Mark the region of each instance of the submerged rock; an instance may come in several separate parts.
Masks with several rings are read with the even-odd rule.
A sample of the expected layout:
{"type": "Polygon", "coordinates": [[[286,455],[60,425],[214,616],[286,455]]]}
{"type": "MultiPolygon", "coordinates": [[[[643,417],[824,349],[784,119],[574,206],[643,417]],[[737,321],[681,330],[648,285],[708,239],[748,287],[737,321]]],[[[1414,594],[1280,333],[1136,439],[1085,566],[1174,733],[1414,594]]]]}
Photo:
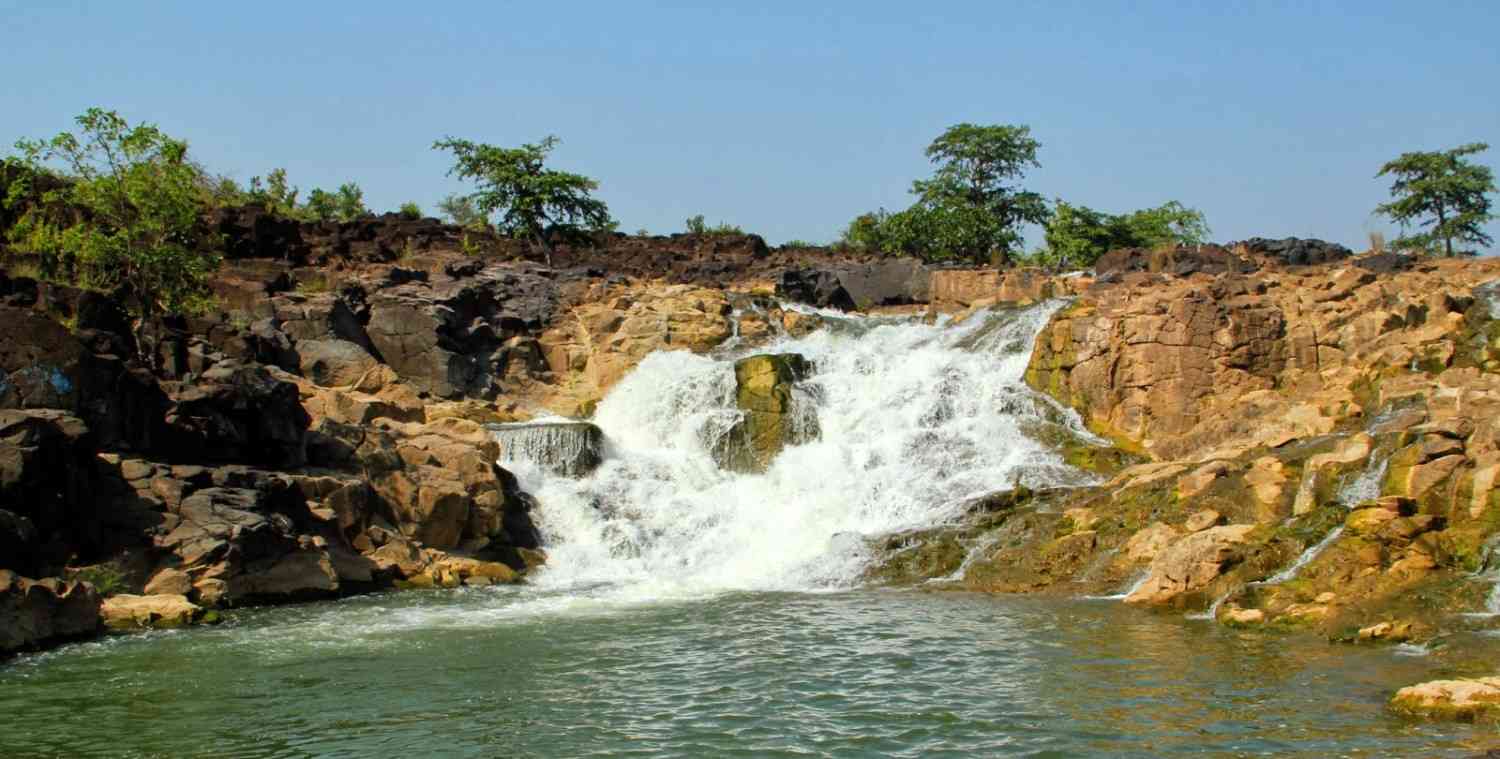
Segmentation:
{"type": "Polygon", "coordinates": [[[815,411],[809,399],[797,399],[795,384],[811,374],[813,365],[799,354],[763,354],[742,359],[735,364],[736,388],[735,401],[743,416],[720,440],[716,447],[721,466],[736,472],[764,472],[785,446],[803,443],[816,438],[819,432],[815,411]]]}
{"type": "Polygon", "coordinates": [[[603,459],[603,434],[601,429],[592,423],[577,421],[544,422],[499,424],[487,425],[500,447],[500,461],[508,463],[525,462],[539,466],[555,474],[571,477],[583,476],[594,470],[603,459]]]}

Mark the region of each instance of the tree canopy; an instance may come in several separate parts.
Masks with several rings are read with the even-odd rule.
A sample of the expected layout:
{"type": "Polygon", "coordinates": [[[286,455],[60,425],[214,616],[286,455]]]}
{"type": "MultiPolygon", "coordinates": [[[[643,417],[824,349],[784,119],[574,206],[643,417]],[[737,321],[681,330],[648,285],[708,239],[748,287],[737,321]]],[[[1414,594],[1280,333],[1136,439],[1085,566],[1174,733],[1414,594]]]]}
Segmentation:
{"type": "Polygon", "coordinates": [[[497,212],[501,215],[496,225],[502,233],[540,244],[545,250],[549,265],[554,244],[559,241],[582,239],[587,233],[610,229],[613,224],[605,203],[590,196],[598,188],[597,181],[581,175],[545,168],[546,157],[558,143],[557,137],[549,136],[536,144],[524,144],[518,148],[505,148],[448,137],[434,143],[434,149],[450,151],[456,161],[448,174],[476,183],[477,191],[466,197],[486,220],[497,212]]]}
{"type": "MultiPolygon", "coordinates": [[[[1466,161],[1464,157],[1488,150],[1488,144],[1475,143],[1440,152],[1408,152],[1385,164],[1377,175],[1395,177],[1391,189],[1392,201],[1378,206],[1377,212],[1388,216],[1406,230],[1414,224],[1427,228],[1426,232],[1402,236],[1392,243],[1397,246],[1436,252],[1440,247],[1445,256],[1455,256],[1454,241],[1484,246],[1492,245],[1493,241],[1483,230],[1483,225],[1494,218],[1488,195],[1496,190],[1492,172],[1489,167],[1466,161]]],[[[1456,252],[1472,254],[1472,250],[1456,252]]]]}
{"type": "Polygon", "coordinates": [[[1045,231],[1045,249],[1040,253],[1041,262],[1063,269],[1092,266],[1102,254],[1114,249],[1132,247],[1152,248],[1170,244],[1194,244],[1204,242],[1209,232],[1203,213],[1173,200],[1158,207],[1139,210],[1127,214],[1111,215],[1058,199],[1045,231]]]}
{"type": "Polygon", "coordinates": [[[910,208],[891,214],[883,210],[858,216],[845,231],[843,242],[858,248],[915,255],[931,261],[958,260],[976,263],[1007,262],[1022,245],[1021,226],[1026,223],[1042,223],[1049,217],[1045,199],[1016,185],[1028,168],[1041,166],[1035,156],[1041,144],[1031,137],[1029,127],[1006,125],[984,126],[964,123],[949,128],[927,147],[925,154],[936,167],[931,178],[914,180],[911,191],[918,199],[910,208]]]}
{"type": "MultiPolygon", "coordinates": [[[[92,108],[76,118],[78,133],[64,131],[47,140],[19,140],[17,161],[34,177],[60,171],[62,180],[28,204],[7,234],[15,249],[33,257],[44,276],[122,295],[134,314],[145,321],[158,314],[196,312],[210,303],[209,277],[219,264],[217,237],[202,219],[202,172],[188,159],[186,142],[169,137],[152,124],[131,125],[116,112],[92,108]]],[[[16,204],[30,189],[23,183],[9,188],[7,204],[16,204]]]]}

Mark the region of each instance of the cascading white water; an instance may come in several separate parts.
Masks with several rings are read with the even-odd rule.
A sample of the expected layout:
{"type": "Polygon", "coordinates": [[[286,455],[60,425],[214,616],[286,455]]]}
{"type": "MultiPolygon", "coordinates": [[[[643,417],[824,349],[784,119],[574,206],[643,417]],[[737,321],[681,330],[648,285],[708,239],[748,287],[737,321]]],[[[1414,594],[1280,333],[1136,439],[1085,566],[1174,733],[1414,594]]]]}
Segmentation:
{"type": "Polygon", "coordinates": [[[1376,458],[1371,458],[1366,467],[1359,475],[1340,489],[1336,496],[1338,503],[1348,508],[1379,497],[1381,485],[1389,465],[1389,455],[1381,455],[1376,458]]]}
{"type": "Polygon", "coordinates": [[[1084,484],[1090,480],[1022,431],[1028,423],[1061,423],[1087,438],[1077,417],[1026,387],[1021,379],[1036,335],[1061,302],[1051,302],[1024,309],[993,312],[955,327],[900,320],[839,316],[829,328],[799,339],[784,338],[755,352],[800,353],[817,365],[798,398],[817,407],[819,438],[784,450],[764,474],[737,474],[720,469],[711,453],[715,438],[735,422],[733,355],[714,358],[683,352],[662,352],[650,355],[601,402],[594,420],[606,433],[605,459],[596,471],[578,480],[550,477],[524,466],[517,469],[522,484],[541,503],[535,514],[549,554],[548,566],[534,577],[538,586],[555,589],[599,587],[640,599],[698,595],[726,590],[811,590],[844,587],[854,582],[868,559],[865,537],[957,520],[967,499],[1022,483],[1032,487],[1084,484]]]}

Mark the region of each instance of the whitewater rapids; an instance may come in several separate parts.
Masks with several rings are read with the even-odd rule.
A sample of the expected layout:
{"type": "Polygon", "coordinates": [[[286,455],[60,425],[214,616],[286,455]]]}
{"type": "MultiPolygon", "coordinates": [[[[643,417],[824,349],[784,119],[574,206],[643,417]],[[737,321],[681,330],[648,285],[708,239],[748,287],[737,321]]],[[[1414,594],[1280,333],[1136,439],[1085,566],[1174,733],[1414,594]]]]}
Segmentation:
{"type": "Polygon", "coordinates": [[[647,601],[699,597],[729,591],[820,591],[856,585],[869,556],[867,537],[958,520],[966,500],[1020,483],[1030,487],[1087,484],[1089,479],[1027,433],[1036,425],[1065,425],[1071,434],[1088,437],[1075,414],[1025,386],[1023,376],[1035,338],[1062,302],[1052,301],[1025,308],[992,311],[955,326],[903,319],[822,315],[831,325],[802,339],[783,337],[770,346],[714,357],[679,351],[652,353],[601,401],[594,420],[606,434],[603,464],[582,480],[559,477],[524,462],[506,462],[540,504],[535,514],[550,559],[532,578],[539,590],[647,601]],[[822,432],[818,440],[784,450],[763,475],[722,471],[712,456],[713,442],[739,417],[734,407],[734,360],[752,353],[799,353],[814,362],[817,371],[796,390],[800,402],[813,405],[822,432]]]}

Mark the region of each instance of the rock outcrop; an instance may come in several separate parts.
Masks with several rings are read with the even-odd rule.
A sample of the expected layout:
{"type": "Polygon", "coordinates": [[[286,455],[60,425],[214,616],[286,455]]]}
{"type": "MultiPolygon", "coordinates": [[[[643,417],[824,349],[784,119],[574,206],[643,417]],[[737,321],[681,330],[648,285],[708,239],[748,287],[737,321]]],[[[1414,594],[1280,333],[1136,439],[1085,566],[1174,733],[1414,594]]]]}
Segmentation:
{"type": "Polygon", "coordinates": [[[811,376],[813,366],[799,354],[763,354],[742,359],[735,364],[736,405],[743,416],[716,443],[715,450],[722,466],[737,472],[764,472],[784,447],[814,440],[819,433],[815,409],[811,400],[798,398],[797,384],[811,376]]]}
{"type": "Polygon", "coordinates": [[[9,570],[0,569],[0,658],[18,651],[32,650],[96,634],[100,627],[100,596],[89,584],[78,582],[65,582],[56,578],[33,580],[22,577],[9,570]]]}

